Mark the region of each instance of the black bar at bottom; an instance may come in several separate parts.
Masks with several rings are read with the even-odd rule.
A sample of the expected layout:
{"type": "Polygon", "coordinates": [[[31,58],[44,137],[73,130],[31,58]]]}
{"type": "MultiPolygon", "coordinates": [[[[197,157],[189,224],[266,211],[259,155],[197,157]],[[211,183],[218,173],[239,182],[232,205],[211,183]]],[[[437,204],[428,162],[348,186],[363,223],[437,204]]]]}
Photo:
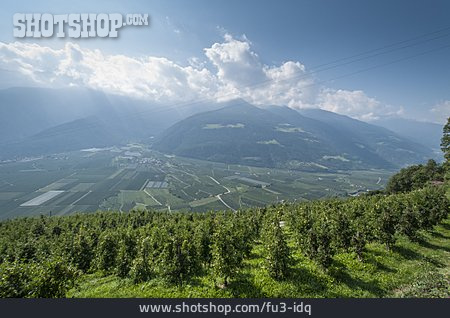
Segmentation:
{"type": "Polygon", "coordinates": [[[75,317],[79,318],[92,317],[168,317],[287,317],[356,317],[360,318],[375,317],[393,317],[397,318],[404,317],[412,318],[419,317],[445,317],[450,311],[450,299],[307,299],[216,299],[203,298],[199,299],[0,299],[0,317],[75,317]]]}

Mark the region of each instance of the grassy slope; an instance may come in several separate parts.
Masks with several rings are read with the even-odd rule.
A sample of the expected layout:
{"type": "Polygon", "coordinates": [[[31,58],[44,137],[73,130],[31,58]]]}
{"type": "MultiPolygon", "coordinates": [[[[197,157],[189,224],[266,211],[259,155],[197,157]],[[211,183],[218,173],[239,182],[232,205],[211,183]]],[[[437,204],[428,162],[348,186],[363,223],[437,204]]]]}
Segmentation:
{"type": "MultiPolygon", "coordinates": [[[[448,297],[450,282],[450,217],[432,231],[422,233],[422,241],[411,243],[405,237],[400,237],[394,248],[389,252],[380,244],[369,244],[363,262],[358,261],[355,255],[346,253],[335,256],[333,264],[328,271],[322,270],[313,262],[305,258],[299,252],[294,252],[295,265],[290,278],[282,282],[275,281],[268,276],[264,268],[263,250],[261,244],[256,244],[249,260],[245,260],[245,266],[226,289],[218,288],[211,274],[204,275],[193,280],[189,285],[177,287],[156,279],[136,286],[129,279],[120,279],[114,276],[102,277],[98,274],[86,275],[80,279],[79,285],[68,293],[67,297],[437,297],[448,297]]],[[[296,251],[291,241],[290,246],[296,251]]]]}

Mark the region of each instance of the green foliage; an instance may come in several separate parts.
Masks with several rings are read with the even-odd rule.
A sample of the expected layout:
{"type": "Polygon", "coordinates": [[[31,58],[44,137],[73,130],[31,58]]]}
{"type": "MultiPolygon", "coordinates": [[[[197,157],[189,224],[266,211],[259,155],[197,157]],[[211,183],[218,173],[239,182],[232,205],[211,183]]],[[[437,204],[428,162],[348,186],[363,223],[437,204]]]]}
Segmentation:
{"type": "Polygon", "coordinates": [[[271,209],[266,212],[262,229],[262,240],[265,251],[265,255],[266,267],[270,276],[278,280],[282,280],[288,277],[291,262],[292,262],[290,249],[287,244],[285,236],[280,225],[281,220],[280,210],[276,209],[271,209]]]}
{"type": "Polygon", "coordinates": [[[378,241],[385,244],[387,249],[390,249],[396,240],[395,233],[396,235],[397,225],[399,221],[399,213],[402,208],[397,196],[383,196],[376,199],[372,208],[370,212],[374,214],[374,217],[376,221],[374,225],[375,225],[374,234],[378,241]]]}
{"type": "Polygon", "coordinates": [[[105,231],[100,237],[96,252],[97,254],[97,266],[99,270],[109,274],[114,268],[116,264],[118,248],[117,243],[117,237],[116,237],[108,231],[105,231]]]}
{"type": "Polygon", "coordinates": [[[12,297],[16,298],[20,297],[57,298],[64,297],[67,290],[73,287],[78,273],[74,268],[67,264],[62,259],[46,260],[39,263],[25,263],[17,261],[12,263],[4,263],[0,265],[0,297],[4,298],[8,298],[12,297]]]}
{"type": "Polygon", "coordinates": [[[243,258],[249,256],[252,248],[253,242],[256,232],[251,217],[253,212],[245,211],[246,212],[240,211],[227,216],[231,219],[231,229],[234,237],[234,241],[235,247],[238,253],[242,254],[243,258]]]}
{"type": "MultiPolygon", "coordinates": [[[[423,189],[422,193],[424,197],[423,202],[423,214],[427,216],[427,222],[428,228],[437,224],[447,218],[450,211],[450,205],[448,197],[446,191],[447,187],[430,187],[423,189]]],[[[427,228],[426,226],[423,227],[427,228]]]]}
{"type": "Polygon", "coordinates": [[[391,177],[388,182],[386,188],[386,193],[395,193],[408,192],[413,190],[420,189],[427,185],[431,181],[443,181],[444,177],[444,166],[438,164],[433,160],[429,160],[426,165],[415,165],[402,169],[396,174],[391,177]]]}
{"type": "Polygon", "coordinates": [[[180,285],[191,277],[199,272],[200,264],[198,254],[195,243],[191,240],[190,233],[179,230],[171,233],[161,243],[163,247],[161,252],[157,258],[158,262],[158,271],[161,276],[171,282],[180,285]]]}
{"type": "Polygon", "coordinates": [[[295,207],[290,207],[288,210],[287,216],[290,228],[293,230],[295,239],[297,243],[299,248],[305,253],[307,253],[309,244],[309,235],[312,229],[313,223],[313,205],[309,203],[302,204],[295,207]]]}
{"type": "Polygon", "coordinates": [[[374,216],[367,212],[369,211],[370,201],[365,201],[355,199],[357,200],[350,200],[346,202],[347,209],[348,213],[348,218],[350,222],[348,229],[348,234],[350,237],[350,246],[349,250],[352,250],[356,253],[359,260],[362,260],[366,244],[373,239],[373,226],[375,222],[374,216]]]}
{"type": "Polygon", "coordinates": [[[382,243],[389,249],[394,245],[399,235],[405,235],[411,240],[419,239],[418,232],[422,229],[429,229],[447,217],[449,209],[449,204],[444,187],[429,186],[409,193],[392,195],[376,195],[345,200],[336,200],[320,201],[299,205],[288,209],[287,218],[295,239],[302,253],[321,264],[325,268],[330,266],[334,255],[340,251],[355,251],[359,259],[362,260],[366,244],[375,241],[382,243]]]}
{"type": "Polygon", "coordinates": [[[43,266],[36,266],[32,272],[33,277],[30,286],[32,292],[30,296],[40,298],[60,298],[65,296],[66,291],[75,285],[75,280],[78,275],[76,270],[61,259],[57,259],[55,260],[51,260],[43,263],[43,266]]]}
{"type": "Polygon", "coordinates": [[[223,285],[227,286],[229,278],[234,276],[242,265],[243,257],[242,244],[240,235],[235,230],[239,230],[235,225],[232,219],[226,215],[220,215],[216,217],[215,229],[212,240],[212,266],[217,279],[223,279],[223,285]]]}
{"type": "Polygon", "coordinates": [[[418,231],[420,230],[422,223],[421,214],[423,214],[421,202],[422,194],[416,191],[406,195],[399,195],[398,200],[398,209],[399,216],[397,229],[400,234],[406,235],[409,239],[414,241],[418,239],[418,231]]]}
{"type": "Polygon", "coordinates": [[[248,266],[255,262],[255,252],[264,256],[259,265],[266,278],[285,284],[298,279],[312,279],[312,284],[320,284],[312,278],[303,278],[299,273],[299,268],[318,265],[317,273],[329,275],[343,275],[342,257],[363,259],[356,266],[369,266],[374,260],[368,255],[369,245],[381,243],[391,248],[407,238],[420,243],[425,230],[429,230],[447,218],[450,206],[445,187],[429,186],[412,192],[387,195],[383,194],[343,199],[332,199],[247,210],[235,212],[207,213],[170,213],[146,211],[137,211],[129,213],[102,213],[55,217],[29,218],[0,222],[0,297],[64,297],[66,292],[75,282],[77,274],[127,278],[128,283],[139,284],[151,281],[164,281],[167,286],[186,285],[202,281],[212,285],[212,280],[234,289],[242,283],[242,277],[248,275],[248,266]]]}
{"type": "Polygon", "coordinates": [[[331,200],[328,204],[327,210],[332,210],[333,212],[331,215],[333,225],[332,230],[333,241],[332,244],[336,250],[341,250],[348,251],[351,247],[354,229],[351,225],[350,213],[348,212],[346,203],[339,200],[331,200]]]}
{"type": "Polygon", "coordinates": [[[332,219],[324,213],[319,213],[321,214],[317,214],[310,232],[309,239],[309,247],[308,254],[312,259],[316,261],[325,268],[329,267],[331,265],[333,254],[334,256],[335,250],[333,244],[333,233],[335,233],[333,226],[334,225],[332,219]]]}
{"type": "Polygon", "coordinates": [[[424,298],[447,298],[450,294],[450,279],[444,275],[438,272],[432,272],[423,274],[411,284],[408,285],[401,288],[397,291],[396,296],[400,297],[415,298],[421,297],[424,298]]]}
{"type": "Polygon", "coordinates": [[[17,247],[17,259],[19,259],[23,261],[24,262],[30,262],[35,260],[36,258],[36,249],[37,249],[36,245],[36,241],[28,241],[24,243],[20,243],[17,247]]]}
{"type": "Polygon", "coordinates": [[[150,264],[151,254],[151,241],[150,236],[139,240],[137,256],[133,261],[130,271],[130,276],[134,283],[138,283],[146,281],[150,279],[153,274],[152,269],[150,264]]]}
{"type": "Polygon", "coordinates": [[[34,236],[38,238],[39,237],[45,234],[45,226],[42,216],[40,220],[40,221],[36,223],[32,226],[31,232],[34,236]]]}
{"type": "Polygon", "coordinates": [[[198,225],[194,228],[194,244],[196,244],[196,248],[198,253],[199,262],[205,266],[209,266],[211,262],[212,258],[211,246],[212,242],[211,243],[212,237],[212,232],[213,226],[212,228],[211,218],[204,221],[200,221],[198,225]]]}
{"type": "Polygon", "coordinates": [[[22,262],[16,261],[12,263],[7,262],[0,264],[0,297],[5,298],[16,298],[31,297],[30,283],[32,278],[32,273],[30,264],[22,262]]]}
{"type": "Polygon", "coordinates": [[[93,251],[91,243],[85,232],[81,228],[74,240],[72,247],[69,252],[71,256],[71,260],[74,265],[79,269],[84,272],[88,272],[90,268],[92,262],[93,256],[93,251]]]}
{"type": "Polygon", "coordinates": [[[134,236],[128,232],[124,232],[126,233],[122,233],[119,243],[117,258],[117,262],[116,273],[119,277],[125,277],[129,274],[132,262],[136,256],[136,240],[134,236]]]}
{"type": "MultiPolygon", "coordinates": [[[[257,240],[252,250],[251,257],[245,260],[240,272],[226,288],[216,288],[212,271],[205,271],[187,286],[180,286],[169,284],[157,277],[148,282],[136,284],[130,280],[112,276],[103,277],[98,273],[83,275],[78,281],[78,287],[69,291],[66,297],[88,297],[127,298],[131,297],[154,298],[216,297],[221,298],[265,298],[270,297],[297,298],[301,297],[322,298],[357,298],[402,297],[422,280],[421,276],[430,273],[440,273],[439,275],[429,274],[435,277],[433,284],[426,284],[431,288],[415,289],[415,297],[445,297],[446,290],[439,287],[447,283],[449,276],[450,260],[448,256],[448,237],[450,237],[450,219],[448,218],[430,231],[422,231],[422,241],[410,242],[405,236],[399,236],[394,251],[387,251],[384,246],[376,242],[368,243],[365,249],[363,262],[359,261],[353,252],[336,254],[333,263],[327,271],[323,271],[320,267],[302,255],[294,246],[290,225],[283,226],[294,261],[290,269],[290,276],[284,280],[276,280],[270,277],[264,265],[265,260],[264,245],[257,240]]],[[[294,205],[288,205],[287,210],[292,209],[294,205]]]]}

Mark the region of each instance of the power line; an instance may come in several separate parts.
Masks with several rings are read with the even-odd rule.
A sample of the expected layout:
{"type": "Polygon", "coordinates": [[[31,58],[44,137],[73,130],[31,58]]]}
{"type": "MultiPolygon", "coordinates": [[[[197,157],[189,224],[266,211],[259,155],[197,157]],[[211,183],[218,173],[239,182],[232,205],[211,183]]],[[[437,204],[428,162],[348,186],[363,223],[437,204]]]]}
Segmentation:
{"type": "Polygon", "coordinates": [[[443,32],[444,31],[450,30],[450,26],[448,26],[434,31],[417,36],[404,40],[396,42],[377,48],[366,51],[347,57],[336,59],[336,60],[317,65],[318,66],[312,67],[315,68],[319,68],[323,66],[326,66],[330,64],[334,64],[334,63],[360,56],[374,52],[388,48],[393,47],[397,45],[413,41],[431,35],[443,32]]]}
{"type": "Polygon", "coordinates": [[[333,81],[335,80],[344,78],[359,74],[364,72],[394,64],[399,63],[403,61],[409,60],[419,56],[421,56],[443,50],[450,47],[450,44],[448,44],[443,46],[439,47],[426,51],[416,54],[401,58],[388,62],[379,64],[369,67],[352,72],[332,78],[330,79],[304,86],[305,87],[319,85],[324,83],[333,81]]]}

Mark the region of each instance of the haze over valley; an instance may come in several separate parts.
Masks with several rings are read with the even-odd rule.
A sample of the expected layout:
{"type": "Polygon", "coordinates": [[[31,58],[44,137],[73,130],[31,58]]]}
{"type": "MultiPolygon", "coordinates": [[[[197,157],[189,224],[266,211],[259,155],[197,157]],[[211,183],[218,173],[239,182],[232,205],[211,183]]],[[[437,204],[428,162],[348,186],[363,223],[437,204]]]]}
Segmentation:
{"type": "MultiPolygon", "coordinates": [[[[286,201],[303,201],[328,197],[354,195],[382,188],[391,174],[399,168],[434,158],[439,161],[441,157],[434,148],[407,135],[331,112],[318,109],[303,109],[299,111],[285,106],[254,106],[241,99],[218,103],[207,102],[187,103],[176,107],[80,88],[55,89],[22,87],[0,90],[2,104],[0,122],[1,137],[0,168],[0,210],[2,219],[43,214],[63,215],[78,212],[93,212],[98,210],[127,211],[134,209],[152,209],[170,211],[183,211],[234,210],[286,201]]],[[[421,134],[423,140],[432,139],[442,127],[430,125],[429,135],[421,134]]],[[[417,123],[408,121],[411,126],[417,123]]]]}

